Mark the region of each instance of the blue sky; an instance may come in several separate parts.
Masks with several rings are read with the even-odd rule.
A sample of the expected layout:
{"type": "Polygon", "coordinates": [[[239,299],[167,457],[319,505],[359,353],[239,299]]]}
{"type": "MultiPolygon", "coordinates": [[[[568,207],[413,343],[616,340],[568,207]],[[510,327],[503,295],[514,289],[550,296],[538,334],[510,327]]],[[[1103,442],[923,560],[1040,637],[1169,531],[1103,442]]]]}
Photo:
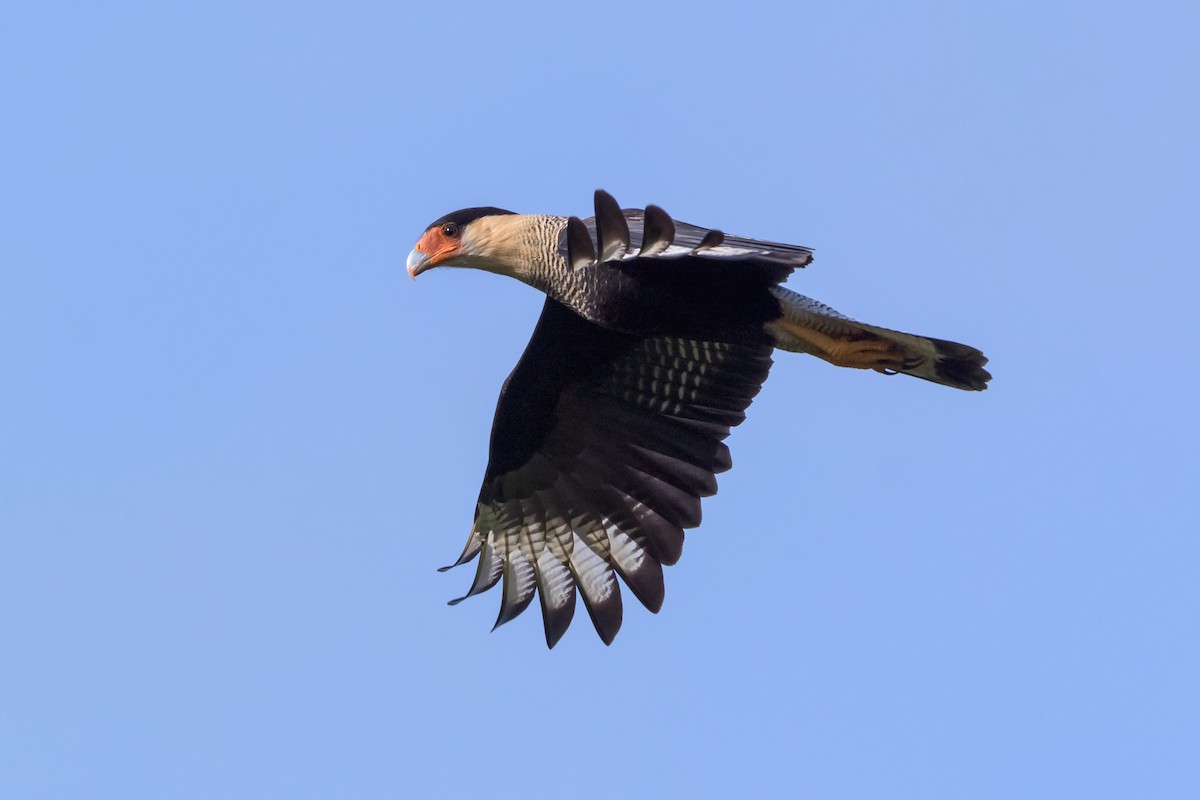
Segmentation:
{"type": "Polygon", "coordinates": [[[1195,795],[1200,722],[1195,333],[1198,110],[1194,4],[748,3],[708,13],[693,3],[566,6],[559,4],[32,4],[5,12],[0,44],[0,544],[0,795],[17,798],[806,796],[811,797],[1174,797],[1195,795]],[[657,618],[628,602],[622,634],[606,649],[581,616],[554,652],[546,651],[535,609],[491,635],[495,593],[449,608],[471,571],[435,572],[457,555],[469,527],[497,390],[527,341],[542,297],[493,275],[442,270],[408,281],[403,259],[428,221],[464,205],[586,215],[596,186],[628,205],[657,203],[684,221],[816,247],[818,259],[789,285],[865,321],[979,345],[992,359],[994,386],[982,396],[846,370],[785,353],[731,444],[735,462],[667,580],[667,603],[657,618]]]}

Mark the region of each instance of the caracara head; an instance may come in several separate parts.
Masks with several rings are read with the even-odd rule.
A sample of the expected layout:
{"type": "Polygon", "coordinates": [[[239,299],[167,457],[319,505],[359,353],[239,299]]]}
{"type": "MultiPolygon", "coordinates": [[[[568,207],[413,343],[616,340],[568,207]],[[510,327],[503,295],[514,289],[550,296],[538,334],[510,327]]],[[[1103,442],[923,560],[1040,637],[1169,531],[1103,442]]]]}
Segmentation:
{"type": "Polygon", "coordinates": [[[407,259],[407,271],[412,278],[427,270],[443,265],[479,268],[499,272],[508,272],[511,268],[505,261],[512,247],[514,230],[520,217],[513,212],[493,207],[477,207],[456,211],[437,220],[428,226],[407,259]]]}

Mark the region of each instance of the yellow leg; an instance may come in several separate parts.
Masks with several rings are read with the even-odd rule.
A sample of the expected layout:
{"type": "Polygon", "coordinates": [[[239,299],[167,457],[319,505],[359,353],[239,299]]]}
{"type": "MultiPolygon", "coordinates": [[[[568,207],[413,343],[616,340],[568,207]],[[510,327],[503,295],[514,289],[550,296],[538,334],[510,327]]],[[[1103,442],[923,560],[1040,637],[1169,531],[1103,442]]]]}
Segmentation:
{"type": "Polygon", "coordinates": [[[838,366],[861,369],[873,369],[881,372],[898,371],[903,368],[905,357],[904,349],[881,338],[866,336],[857,339],[849,336],[833,337],[786,319],[779,319],[767,324],[768,331],[775,327],[795,338],[802,340],[811,346],[815,355],[838,366]]]}

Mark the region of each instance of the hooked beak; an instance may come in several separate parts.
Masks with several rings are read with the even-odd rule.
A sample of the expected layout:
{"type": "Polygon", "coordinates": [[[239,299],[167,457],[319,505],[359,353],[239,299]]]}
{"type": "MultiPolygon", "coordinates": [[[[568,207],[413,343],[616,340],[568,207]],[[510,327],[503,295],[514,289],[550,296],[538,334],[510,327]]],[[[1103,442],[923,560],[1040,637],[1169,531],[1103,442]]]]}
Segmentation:
{"type": "Polygon", "coordinates": [[[422,272],[434,266],[431,262],[432,256],[414,248],[409,254],[406,263],[407,272],[413,280],[422,272]]]}

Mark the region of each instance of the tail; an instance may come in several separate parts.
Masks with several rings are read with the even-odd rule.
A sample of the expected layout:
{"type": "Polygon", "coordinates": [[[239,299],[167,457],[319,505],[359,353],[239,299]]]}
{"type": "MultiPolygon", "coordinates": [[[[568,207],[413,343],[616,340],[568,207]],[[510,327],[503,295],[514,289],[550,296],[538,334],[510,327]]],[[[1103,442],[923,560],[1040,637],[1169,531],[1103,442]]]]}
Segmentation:
{"type": "Polygon", "coordinates": [[[954,342],[905,333],[860,323],[813,299],[777,286],[770,290],[780,303],[783,316],[765,325],[779,349],[815,355],[839,366],[870,369],[888,373],[901,373],[960,389],[978,391],[985,390],[992,375],[984,368],[988,360],[979,349],[954,342]]]}

